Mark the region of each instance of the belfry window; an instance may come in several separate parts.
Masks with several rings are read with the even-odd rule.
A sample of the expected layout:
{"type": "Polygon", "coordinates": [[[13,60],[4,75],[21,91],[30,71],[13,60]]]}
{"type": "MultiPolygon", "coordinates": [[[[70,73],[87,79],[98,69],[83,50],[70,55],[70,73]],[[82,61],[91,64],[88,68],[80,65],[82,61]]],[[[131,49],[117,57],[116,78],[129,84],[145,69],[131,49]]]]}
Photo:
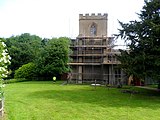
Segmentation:
{"type": "Polygon", "coordinates": [[[90,32],[91,36],[96,36],[97,32],[96,24],[94,23],[93,23],[90,28],[90,32]]]}

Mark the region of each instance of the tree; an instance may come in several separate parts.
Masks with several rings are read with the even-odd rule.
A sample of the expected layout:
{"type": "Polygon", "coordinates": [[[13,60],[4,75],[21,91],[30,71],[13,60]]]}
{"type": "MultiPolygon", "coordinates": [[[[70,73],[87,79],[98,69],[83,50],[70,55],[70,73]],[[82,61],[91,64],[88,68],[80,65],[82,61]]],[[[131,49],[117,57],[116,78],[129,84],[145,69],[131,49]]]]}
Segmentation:
{"type": "Polygon", "coordinates": [[[70,42],[69,38],[62,37],[60,38],[52,38],[52,39],[47,41],[37,59],[35,59],[35,63],[37,66],[37,71],[39,72],[39,76],[51,79],[54,76],[60,75],[69,71],[70,69],[67,63],[69,62],[69,54],[70,50],[69,48],[70,42]]]}
{"type": "Polygon", "coordinates": [[[158,80],[160,86],[160,1],[158,0],[145,0],[144,3],[145,3],[142,10],[140,14],[138,14],[140,20],[131,21],[128,23],[119,22],[122,28],[120,29],[119,30],[119,34],[116,36],[120,37],[126,41],[128,45],[129,49],[129,51],[124,50],[120,50],[121,52],[121,56],[117,56],[118,60],[122,62],[121,63],[120,67],[129,75],[133,75],[138,78],[141,79],[145,80],[145,78],[151,78],[155,80],[158,80]]]}
{"type": "Polygon", "coordinates": [[[25,33],[18,36],[13,36],[11,37],[6,39],[6,44],[8,48],[8,51],[12,59],[11,61],[11,65],[9,67],[12,71],[12,78],[15,70],[16,70],[23,65],[28,63],[34,61],[34,60],[39,53],[40,50],[42,45],[41,44],[42,39],[39,37],[35,35],[30,35],[29,33],[25,33]]]}

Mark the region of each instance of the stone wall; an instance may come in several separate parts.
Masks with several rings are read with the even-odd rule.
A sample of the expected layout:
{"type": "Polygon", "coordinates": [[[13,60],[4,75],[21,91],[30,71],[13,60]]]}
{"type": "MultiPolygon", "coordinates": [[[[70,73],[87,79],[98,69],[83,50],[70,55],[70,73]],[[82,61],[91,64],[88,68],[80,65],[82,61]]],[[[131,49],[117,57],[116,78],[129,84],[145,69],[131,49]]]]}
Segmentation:
{"type": "Polygon", "coordinates": [[[80,14],[79,17],[79,36],[91,36],[90,29],[93,24],[97,25],[96,26],[97,32],[96,36],[107,36],[107,28],[108,14],[101,15],[101,14],[96,15],[94,14],[88,15],[90,14],[84,14],[86,15],[80,14]]]}

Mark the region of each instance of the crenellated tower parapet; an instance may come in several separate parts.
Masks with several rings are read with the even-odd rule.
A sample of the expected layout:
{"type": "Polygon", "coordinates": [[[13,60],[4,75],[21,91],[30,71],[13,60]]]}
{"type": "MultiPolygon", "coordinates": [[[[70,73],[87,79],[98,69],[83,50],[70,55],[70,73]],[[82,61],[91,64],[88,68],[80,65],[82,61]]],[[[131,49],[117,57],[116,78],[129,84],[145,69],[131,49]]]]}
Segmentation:
{"type": "Polygon", "coordinates": [[[103,14],[99,13],[98,14],[92,13],[91,15],[89,14],[84,14],[86,15],[80,14],[79,15],[79,19],[82,20],[87,20],[92,19],[93,21],[93,19],[97,20],[104,19],[102,20],[107,20],[108,18],[108,14],[107,13],[103,14]]]}

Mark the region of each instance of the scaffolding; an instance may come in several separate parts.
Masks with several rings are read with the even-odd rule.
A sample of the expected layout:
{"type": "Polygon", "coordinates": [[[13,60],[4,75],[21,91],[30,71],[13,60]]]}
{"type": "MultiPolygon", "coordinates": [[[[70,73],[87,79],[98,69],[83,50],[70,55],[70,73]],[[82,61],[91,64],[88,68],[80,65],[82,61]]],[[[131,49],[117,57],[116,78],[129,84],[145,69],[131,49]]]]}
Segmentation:
{"type": "Polygon", "coordinates": [[[116,66],[121,63],[116,59],[115,55],[120,53],[118,50],[114,49],[114,38],[112,37],[104,37],[106,36],[98,37],[90,37],[92,36],[85,37],[87,36],[83,37],[77,37],[77,39],[73,40],[72,39],[72,43],[71,48],[73,52],[70,56],[71,56],[73,61],[69,64],[72,66],[72,77],[71,81],[77,83],[92,83],[96,80],[98,83],[105,84],[118,84],[119,80],[122,79],[123,75],[122,71],[118,69],[116,69],[116,66]]]}
{"type": "Polygon", "coordinates": [[[116,66],[121,63],[117,60],[115,55],[120,53],[118,50],[114,49],[115,45],[114,43],[115,43],[114,37],[107,37],[107,28],[108,14],[101,15],[101,14],[96,15],[94,14],[89,15],[89,14],[84,15],[80,14],[79,17],[79,35],[76,39],[72,39],[72,43],[70,48],[71,48],[73,52],[70,56],[71,57],[73,61],[69,64],[72,68],[72,74],[71,81],[77,83],[93,83],[95,80],[97,83],[104,84],[111,84],[113,85],[118,84],[119,80],[121,80],[123,75],[123,71],[118,69],[116,69],[116,66]]]}

